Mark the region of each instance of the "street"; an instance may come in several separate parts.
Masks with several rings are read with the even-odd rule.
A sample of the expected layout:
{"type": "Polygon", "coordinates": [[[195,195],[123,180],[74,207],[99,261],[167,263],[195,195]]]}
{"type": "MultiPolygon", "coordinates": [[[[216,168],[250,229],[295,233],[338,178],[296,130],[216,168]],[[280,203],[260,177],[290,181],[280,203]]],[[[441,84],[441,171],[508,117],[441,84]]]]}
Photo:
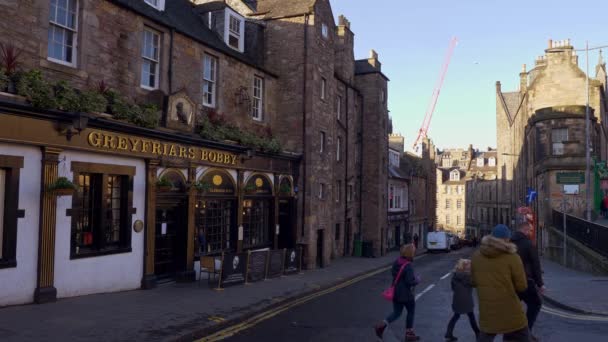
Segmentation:
{"type": "MultiPolygon", "coordinates": [[[[372,327],[374,323],[388,315],[392,306],[379,295],[390,283],[390,275],[388,270],[349,286],[311,300],[301,305],[289,309],[248,329],[240,331],[225,341],[372,341],[376,339],[372,327]]],[[[446,326],[451,314],[451,301],[450,276],[446,276],[459,258],[469,256],[473,251],[469,248],[447,254],[427,254],[420,257],[414,263],[416,270],[422,277],[422,281],[417,290],[418,297],[417,301],[415,327],[417,333],[425,341],[443,341],[446,326]]],[[[608,319],[598,319],[589,322],[589,318],[570,314],[553,308],[545,307],[538,320],[535,333],[542,341],[561,342],[576,339],[587,342],[604,341],[608,333],[608,319]]],[[[405,311],[404,315],[385,332],[384,341],[402,341],[404,335],[405,311]]],[[[454,333],[462,341],[474,341],[474,336],[465,317],[460,319],[454,333]]],[[[546,284],[549,289],[552,284],[546,284]]]]}

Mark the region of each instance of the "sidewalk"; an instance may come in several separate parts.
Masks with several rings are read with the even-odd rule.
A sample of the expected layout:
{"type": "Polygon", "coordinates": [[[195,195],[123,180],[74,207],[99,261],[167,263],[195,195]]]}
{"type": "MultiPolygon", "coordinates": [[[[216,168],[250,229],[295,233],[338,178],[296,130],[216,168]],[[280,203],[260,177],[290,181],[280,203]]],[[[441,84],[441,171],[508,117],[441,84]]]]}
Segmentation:
{"type": "Polygon", "coordinates": [[[383,257],[375,258],[344,258],[333,260],[329,267],[251,284],[231,287],[221,291],[210,289],[206,282],[182,284],[173,283],[146,291],[142,290],[62,299],[55,303],[40,305],[30,305],[0,308],[0,335],[2,341],[170,341],[182,336],[216,330],[221,326],[240,320],[282,302],[292,300],[305,294],[335,285],[351,278],[389,265],[397,256],[398,252],[392,252],[383,257]]]}
{"type": "Polygon", "coordinates": [[[543,277],[547,290],[544,296],[547,302],[564,309],[580,313],[591,314],[608,315],[608,297],[606,294],[608,287],[608,277],[599,277],[567,268],[546,258],[541,258],[541,262],[544,273],[543,277]]]}

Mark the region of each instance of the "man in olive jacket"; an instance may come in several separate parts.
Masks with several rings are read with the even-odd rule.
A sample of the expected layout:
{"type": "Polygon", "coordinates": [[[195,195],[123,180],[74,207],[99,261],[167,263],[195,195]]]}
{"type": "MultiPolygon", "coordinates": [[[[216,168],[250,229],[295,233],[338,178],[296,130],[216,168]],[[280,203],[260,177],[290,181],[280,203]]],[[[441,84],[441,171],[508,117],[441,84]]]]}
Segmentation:
{"type": "Polygon", "coordinates": [[[492,342],[496,335],[503,335],[504,341],[530,342],[528,325],[518,293],[526,290],[527,286],[526,275],[515,245],[510,242],[511,233],[508,227],[504,225],[497,225],[493,230],[491,235],[483,238],[478,252],[473,256],[471,270],[473,284],[477,289],[480,317],[479,322],[481,331],[478,342],[492,342]]]}
{"type": "MultiPolygon", "coordinates": [[[[519,295],[521,300],[525,302],[527,307],[526,314],[530,331],[532,331],[534,324],[542,306],[542,302],[541,295],[544,291],[544,283],[542,277],[542,272],[538,252],[532,243],[529,237],[531,232],[531,227],[529,223],[525,222],[518,225],[518,231],[513,234],[511,240],[517,247],[517,251],[522,260],[527,278],[528,286],[527,290],[519,295]]],[[[533,335],[531,340],[537,340],[533,335]]]]}

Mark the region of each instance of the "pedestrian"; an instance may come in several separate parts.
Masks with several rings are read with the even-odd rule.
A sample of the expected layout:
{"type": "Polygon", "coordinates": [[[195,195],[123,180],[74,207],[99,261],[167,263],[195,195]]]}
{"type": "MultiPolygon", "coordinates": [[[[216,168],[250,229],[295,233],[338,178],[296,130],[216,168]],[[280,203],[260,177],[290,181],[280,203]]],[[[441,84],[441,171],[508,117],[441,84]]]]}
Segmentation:
{"type": "Polygon", "coordinates": [[[461,315],[465,314],[468,316],[470,324],[476,336],[478,336],[480,331],[474,313],[474,307],[471,274],[471,261],[468,259],[461,259],[457,262],[451,281],[451,288],[453,292],[452,308],[453,312],[453,316],[449,322],[445,336],[446,341],[457,341],[458,339],[453,334],[454,327],[461,315]]]}
{"type": "Polygon", "coordinates": [[[414,294],[415,286],[419,283],[420,279],[414,272],[412,264],[416,253],[416,248],[412,243],[406,245],[402,245],[400,249],[400,257],[394,263],[391,269],[394,287],[393,306],[393,311],[386,319],[375,326],[375,331],[378,338],[382,339],[384,331],[389,324],[397,320],[401,315],[404,308],[407,310],[405,341],[417,341],[421,338],[416,335],[413,328],[415,312],[415,298],[414,294]]]}
{"type": "Polygon", "coordinates": [[[415,233],[413,237],[415,247],[417,248],[415,249],[418,249],[418,245],[419,237],[417,233],[415,233]]]}
{"type": "MultiPolygon", "coordinates": [[[[542,271],[539,258],[538,251],[533,245],[530,239],[532,228],[528,222],[523,222],[518,225],[518,231],[513,234],[511,240],[517,247],[517,251],[523,264],[527,279],[527,287],[526,291],[519,293],[519,298],[527,305],[526,313],[529,330],[532,332],[533,327],[542,306],[542,295],[545,290],[544,283],[542,277],[542,271]]],[[[531,333],[531,341],[539,340],[531,333]]]]}
{"type": "Polygon", "coordinates": [[[526,276],[521,259],[517,253],[517,247],[510,242],[511,232],[507,226],[500,224],[492,229],[492,234],[483,238],[479,249],[472,258],[471,271],[473,285],[477,290],[480,319],[479,317],[480,332],[478,342],[493,342],[496,335],[503,335],[503,341],[522,342],[530,342],[528,325],[518,293],[526,291],[527,285],[526,276]]]}

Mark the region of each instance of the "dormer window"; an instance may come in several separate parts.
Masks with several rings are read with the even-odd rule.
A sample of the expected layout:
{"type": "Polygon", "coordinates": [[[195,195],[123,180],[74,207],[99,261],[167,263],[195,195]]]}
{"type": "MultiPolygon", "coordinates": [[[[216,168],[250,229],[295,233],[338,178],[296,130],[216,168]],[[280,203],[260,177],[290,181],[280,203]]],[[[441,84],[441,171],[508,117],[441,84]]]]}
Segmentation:
{"type": "Polygon", "coordinates": [[[460,179],[460,172],[457,170],[455,170],[450,173],[450,180],[453,181],[459,181],[460,179]]]}
{"type": "Polygon", "coordinates": [[[226,44],[232,48],[240,52],[244,52],[244,18],[235,12],[229,9],[226,9],[226,14],[225,21],[227,24],[225,28],[224,36],[226,44]]]}
{"type": "Polygon", "coordinates": [[[146,3],[158,10],[160,11],[164,11],[165,7],[165,0],[144,0],[145,2],[146,3]]]}

